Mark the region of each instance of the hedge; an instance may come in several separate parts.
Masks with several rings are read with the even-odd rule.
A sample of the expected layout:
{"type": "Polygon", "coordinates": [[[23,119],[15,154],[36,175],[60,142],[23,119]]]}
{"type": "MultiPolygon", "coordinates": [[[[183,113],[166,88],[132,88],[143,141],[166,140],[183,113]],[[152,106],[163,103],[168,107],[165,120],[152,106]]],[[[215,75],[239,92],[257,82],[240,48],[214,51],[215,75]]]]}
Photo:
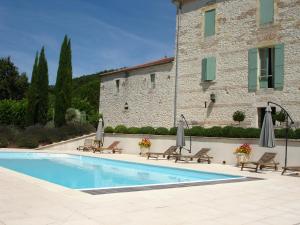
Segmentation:
{"type": "MultiPolygon", "coordinates": [[[[185,129],[185,135],[188,136],[213,137],[239,138],[259,138],[261,129],[257,128],[245,128],[229,126],[223,127],[219,127],[217,126],[209,128],[205,128],[200,126],[196,126],[189,129],[185,129]]],[[[167,135],[176,135],[177,129],[178,128],[174,127],[169,129],[162,127],[154,128],[149,126],[140,128],[134,127],[127,128],[123,125],[119,125],[114,128],[112,127],[105,127],[105,133],[113,133],[136,134],[144,134],[167,135]]],[[[289,139],[300,139],[300,129],[295,130],[289,129],[289,139]]],[[[285,138],[285,129],[276,129],[275,134],[276,138],[285,138]]]]}
{"type": "Polygon", "coordinates": [[[91,124],[73,123],[67,125],[60,128],[56,128],[44,127],[39,125],[27,127],[26,129],[22,129],[14,127],[8,126],[0,126],[0,146],[4,147],[13,146],[17,145],[18,147],[27,148],[35,148],[42,144],[50,144],[54,142],[57,142],[90,133],[95,132],[95,128],[91,124]]]}

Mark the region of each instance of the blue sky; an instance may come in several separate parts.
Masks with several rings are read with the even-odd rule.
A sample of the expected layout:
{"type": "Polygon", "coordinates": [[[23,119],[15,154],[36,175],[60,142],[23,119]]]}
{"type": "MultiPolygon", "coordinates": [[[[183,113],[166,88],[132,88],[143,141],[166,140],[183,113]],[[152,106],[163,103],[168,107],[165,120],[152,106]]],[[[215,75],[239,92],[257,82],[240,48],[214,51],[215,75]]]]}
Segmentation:
{"type": "Polygon", "coordinates": [[[73,62],[73,77],[98,72],[102,70],[134,65],[161,58],[165,56],[174,56],[175,24],[175,7],[171,4],[171,0],[111,0],[107,1],[101,0],[0,0],[0,57],[10,56],[21,72],[26,72],[30,78],[35,54],[44,44],[49,68],[49,79],[51,84],[55,83],[60,47],[65,33],[72,39],[73,62]]]}

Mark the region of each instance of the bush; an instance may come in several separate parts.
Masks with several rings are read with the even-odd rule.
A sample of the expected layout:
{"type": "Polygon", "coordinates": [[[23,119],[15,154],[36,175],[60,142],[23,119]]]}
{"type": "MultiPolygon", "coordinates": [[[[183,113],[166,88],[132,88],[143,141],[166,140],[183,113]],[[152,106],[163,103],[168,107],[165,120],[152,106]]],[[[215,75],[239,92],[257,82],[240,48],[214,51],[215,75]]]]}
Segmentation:
{"type": "Polygon", "coordinates": [[[260,138],[260,135],[261,129],[257,128],[247,128],[245,129],[244,130],[245,138],[260,138]]]}
{"type": "Polygon", "coordinates": [[[65,119],[67,123],[69,123],[80,122],[81,116],[80,111],[74,108],[71,108],[67,109],[65,116],[65,119]]]}
{"type": "Polygon", "coordinates": [[[245,113],[241,111],[237,111],[235,112],[234,112],[233,116],[233,120],[239,122],[239,123],[243,121],[244,121],[245,117],[245,113]]]}
{"type": "Polygon", "coordinates": [[[17,100],[3,100],[1,101],[0,102],[0,124],[5,125],[13,125],[21,127],[25,127],[26,119],[26,115],[27,101],[25,100],[15,101],[17,100]]]}
{"type": "Polygon", "coordinates": [[[0,137],[0,148],[6,148],[8,145],[8,140],[6,138],[2,137],[0,137]]]}
{"type": "Polygon", "coordinates": [[[114,128],[109,126],[105,128],[104,131],[106,133],[114,133],[114,128]]]}
{"type": "Polygon", "coordinates": [[[296,139],[300,139],[300,129],[296,129],[295,132],[295,137],[296,139]]]}
{"type": "Polygon", "coordinates": [[[190,130],[190,135],[193,136],[204,136],[205,130],[203,127],[199,126],[194,126],[196,127],[192,127],[190,130]]]}
{"type": "MultiPolygon", "coordinates": [[[[275,129],[275,136],[276,138],[280,138],[284,139],[286,135],[286,129],[284,128],[282,129],[275,129]]],[[[295,132],[291,129],[289,129],[288,132],[288,138],[295,139],[296,137],[296,136],[295,132]]]]}
{"type": "Polygon", "coordinates": [[[158,127],[157,129],[156,127],[155,134],[158,135],[169,135],[169,130],[167,128],[163,127],[158,127]]]}
{"type": "Polygon", "coordinates": [[[171,129],[170,127],[169,134],[172,135],[176,135],[177,133],[177,127],[172,127],[171,129]]]}
{"type": "Polygon", "coordinates": [[[214,127],[205,129],[205,134],[203,134],[207,137],[221,137],[223,136],[222,127],[218,127],[216,126],[214,127]]]}
{"type": "Polygon", "coordinates": [[[127,133],[130,134],[139,134],[140,132],[140,128],[135,127],[131,127],[127,129],[127,133]]]}
{"type": "Polygon", "coordinates": [[[141,134],[155,134],[155,129],[152,127],[148,126],[146,127],[142,127],[140,130],[141,134]]]}
{"type": "Polygon", "coordinates": [[[16,143],[18,147],[25,148],[37,148],[39,145],[38,141],[35,137],[31,136],[20,136],[17,141],[17,143],[16,143]]]}
{"type": "Polygon", "coordinates": [[[127,133],[127,129],[126,126],[122,125],[119,125],[115,127],[114,132],[117,133],[121,133],[126,134],[127,133]]]}
{"type": "Polygon", "coordinates": [[[5,138],[10,142],[14,142],[16,139],[17,134],[18,136],[19,130],[19,129],[15,127],[11,126],[0,126],[0,137],[4,137],[5,138]]]}
{"type": "Polygon", "coordinates": [[[281,112],[277,112],[275,115],[275,120],[281,123],[285,121],[286,119],[286,117],[283,111],[279,111],[281,112]]]}

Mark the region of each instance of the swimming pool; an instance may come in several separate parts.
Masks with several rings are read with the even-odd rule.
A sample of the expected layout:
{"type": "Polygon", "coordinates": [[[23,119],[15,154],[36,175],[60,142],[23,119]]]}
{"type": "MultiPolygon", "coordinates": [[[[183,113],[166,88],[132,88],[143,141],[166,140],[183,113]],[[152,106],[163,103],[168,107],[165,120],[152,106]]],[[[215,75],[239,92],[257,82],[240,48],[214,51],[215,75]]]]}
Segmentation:
{"type": "Polygon", "coordinates": [[[76,155],[68,154],[38,153],[26,152],[27,153],[7,152],[0,152],[0,166],[12,170],[37,178],[72,189],[88,190],[93,189],[105,189],[127,187],[176,184],[197,182],[218,181],[224,180],[241,179],[242,177],[223,174],[202,172],[191,170],[149,165],[145,164],[123,161],[76,155]]]}

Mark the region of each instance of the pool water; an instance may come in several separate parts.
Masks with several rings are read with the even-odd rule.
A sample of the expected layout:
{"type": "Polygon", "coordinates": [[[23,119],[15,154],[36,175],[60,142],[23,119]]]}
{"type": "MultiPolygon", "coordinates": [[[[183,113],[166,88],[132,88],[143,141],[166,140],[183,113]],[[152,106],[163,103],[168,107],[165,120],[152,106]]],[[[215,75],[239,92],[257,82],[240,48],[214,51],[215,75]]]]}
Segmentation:
{"type": "Polygon", "coordinates": [[[124,161],[115,160],[67,154],[37,153],[26,153],[4,152],[0,154],[0,166],[9,169],[37,178],[63,186],[72,189],[99,189],[123,187],[169,184],[188,183],[192,182],[211,181],[222,180],[239,179],[242,177],[223,174],[212,173],[167,167],[149,165],[124,161]]]}

